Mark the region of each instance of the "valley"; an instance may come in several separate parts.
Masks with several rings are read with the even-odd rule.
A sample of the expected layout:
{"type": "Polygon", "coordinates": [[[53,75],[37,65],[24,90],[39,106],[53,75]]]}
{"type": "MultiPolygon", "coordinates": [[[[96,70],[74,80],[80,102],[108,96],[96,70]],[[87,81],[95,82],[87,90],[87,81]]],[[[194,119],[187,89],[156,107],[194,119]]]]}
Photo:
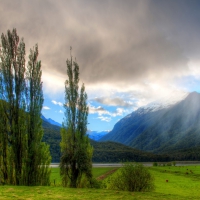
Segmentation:
{"type": "MultiPolygon", "coordinates": [[[[101,137],[99,137],[98,133],[94,131],[91,134],[97,141],[91,139],[91,144],[94,148],[93,157],[93,162],[101,162],[105,163],[129,161],[146,162],[181,160],[200,160],[200,103],[200,93],[193,92],[178,102],[166,106],[161,106],[157,105],[156,109],[151,107],[140,108],[120,120],[109,133],[101,132],[101,137]],[[98,137],[94,137],[96,133],[98,137]]],[[[49,144],[52,157],[52,162],[59,162],[60,155],[60,148],[59,144],[61,139],[60,132],[60,127],[53,124],[50,124],[48,120],[43,120],[44,135],[43,140],[49,144]]]]}

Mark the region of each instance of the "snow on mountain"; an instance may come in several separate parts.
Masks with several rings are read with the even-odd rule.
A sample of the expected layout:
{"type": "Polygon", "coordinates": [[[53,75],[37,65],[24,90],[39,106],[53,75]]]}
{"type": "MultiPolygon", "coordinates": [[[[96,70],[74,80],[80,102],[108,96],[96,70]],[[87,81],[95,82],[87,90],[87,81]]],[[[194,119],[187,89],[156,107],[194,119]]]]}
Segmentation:
{"type": "MultiPolygon", "coordinates": [[[[136,112],[139,114],[144,114],[148,112],[153,112],[166,108],[168,108],[183,100],[187,97],[189,93],[185,92],[176,92],[176,94],[172,93],[166,98],[167,97],[159,99],[150,103],[145,106],[138,108],[138,110],[136,112]]],[[[129,117],[129,114],[128,116],[126,117],[129,117]]],[[[131,113],[130,115],[131,116],[131,113]]]]}

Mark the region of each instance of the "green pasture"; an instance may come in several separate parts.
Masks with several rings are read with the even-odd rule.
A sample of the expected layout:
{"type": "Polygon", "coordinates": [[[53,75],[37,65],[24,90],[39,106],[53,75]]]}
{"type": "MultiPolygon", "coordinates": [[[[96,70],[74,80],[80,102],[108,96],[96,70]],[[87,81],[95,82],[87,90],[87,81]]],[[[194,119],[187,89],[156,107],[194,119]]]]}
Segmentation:
{"type": "MultiPolygon", "coordinates": [[[[129,192],[119,191],[104,189],[95,189],[77,188],[79,189],[64,188],[60,185],[61,181],[59,175],[59,168],[52,168],[51,181],[52,182],[51,186],[38,187],[38,186],[33,187],[21,186],[0,186],[0,199],[6,200],[7,199],[19,199],[23,200],[46,199],[71,199],[75,200],[94,199],[98,200],[109,199],[122,199],[124,200],[133,199],[137,200],[142,199],[152,200],[157,199],[161,200],[170,199],[182,200],[189,199],[200,199],[200,166],[186,166],[182,167],[174,166],[168,166],[162,167],[149,167],[150,172],[151,172],[155,179],[155,191],[151,192],[129,192]],[[54,179],[56,183],[54,187],[54,185],[54,179]]],[[[114,168],[93,168],[93,173],[95,178],[96,178],[104,174],[113,169],[114,168]]]]}
{"type": "MultiPolygon", "coordinates": [[[[51,178],[50,176],[51,185],[54,186],[54,185],[57,186],[61,186],[60,170],[59,168],[52,168],[51,171],[51,178]]],[[[98,167],[100,168],[93,168],[92,170],[93,176],[94,178],[98,178],[100,176],[113,169],[115,168],[111,167],[100,167],[102,168],[98,167]]]]}
{"type": "Polygon", "coordinates": [[[168,167],[153,167],[149,168],[155,179],[155,184],[156,188],[155,192],[166,198],[170,199],[170,196],[178,196],[177,199],[181,198],[186,199],[200,199],[200,166],[172,166],[168,167]]]}

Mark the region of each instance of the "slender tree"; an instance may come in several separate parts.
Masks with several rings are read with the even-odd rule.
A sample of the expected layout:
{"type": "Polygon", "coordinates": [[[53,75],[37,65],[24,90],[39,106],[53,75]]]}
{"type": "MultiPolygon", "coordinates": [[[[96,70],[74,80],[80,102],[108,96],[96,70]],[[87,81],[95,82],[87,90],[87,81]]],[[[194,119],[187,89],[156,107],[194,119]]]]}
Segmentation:
{"type": "MultiPolygon", "coordinates": [[[[8,170],[8,160],[9,156],[8,151],[8,135],[6,134],[7,130],[7,121],[5,115],[3,115],[2,108],[3,107],[0,107],[0,111],[1,115],[0,120],[0,167],[1,165],[0,172],[0,185],[8,182],[8,175],[9,177],[8,170]]],[[[3,103],[2,101],[1,104],[3,103]]]]}
{"type": "Polygon", "coordinates": [[[0,134],[0,183],[20,185],[45,185],[49,184],[49,166],[51,159],[48,146],[45,143],[41,142],[43,134],[41,118],[40,120],[43,98],[41,76],[41,61],[37,62],[38,52],[38,48],[37,44],[30,52],[28,67],[25,66],[25,44],[23,39],[19,40],[16,29],[12,31],[8,30],[7,35],[2,34],[1,38],[0,67],[0,134]]]}
{"type": "MultiPolygon", "coordinates": [[[[1,62],[1,89],[0,93],[1,99],[1,109],[3,118],[7,119],[2,122],[7,124],[5,132],[3,134],[3,139],[8,138],[8,143],[6,148],[9,146],[13,146],[10,149],[10,157],[12,159],[8,166],[10,167],[10,174],[7,181],[9,183],[17,184],[18,185],[22,183],[23,165],[23,161],[25,149],[25,141],[24,143],[25,135],[25,79],[24,75],[25,71],[25,44],[23,38],[19,43],[19,37],[15,28],[12,32],[8,30],[7,35],[2,34],[1,39],[2,43],[1,62]]],[[[5,152],[3,153],[6,157],[3,156],[4,162],[7,158],[7,153],[5,152]]]]}
{"type": "Polygon", "coordinates": [[[43,135],[41,112],[43,104],[43,97],[41,77],[42,76],[41,65],[41,61],[38,61],[38,45],[35,46],[30,52],[27,70],[26,76],[27,84],[27,114],[28,112],[27,121],[27,150],[26,173],[26,185],[44,185],[49,184],[49,177],[50,173],[49,166],[51,159],[49,148],[46,144],[41,142],[43,135]]]}
{"type": "Polygon", "coordinates": [[[92,176],[91,169],[92,171],[92,148],[90,145],[89,140],[86,134],[87,129],[87,125],[88,107],[86,102],[87,100],[87,95],[85,91],[85,87],[83,83],[79,93],[79,67],[77,62],[73,62],[71,55],[71,60],[67,60],[67,72],[68,78],[65,82],[65,102],[64,106],[65,110],[65,119],[62,126],[61,131],[61,138],[62,136],[61,145],[61,151],[62,153],[60,165],[60,171],[63,183],[63,186],[78,187],[81,181],[82,175],[85,175],[88,180],[91,180],[92,176]]]}

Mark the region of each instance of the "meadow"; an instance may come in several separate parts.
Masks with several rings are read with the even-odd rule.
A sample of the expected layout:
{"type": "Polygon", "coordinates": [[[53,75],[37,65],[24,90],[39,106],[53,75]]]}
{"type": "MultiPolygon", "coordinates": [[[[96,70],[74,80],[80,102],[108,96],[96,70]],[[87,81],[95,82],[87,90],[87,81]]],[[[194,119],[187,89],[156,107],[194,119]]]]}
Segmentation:
{"type": "MultiPolygon", "coordinates": [[[[79,200],[90,199],[95,199],[99,200],[108,199],[124,199],[122,200],[135,199],[135,200],[144,199],[150,200],[157,199],[175,199],[179,200],[188,199],[200,199],[200,166],[159,166],[155,167],[148,167],[155,179],[155,190],[152,192],[129,192],[110,190],[106,189],[78,188],[79,189],[63,188],[61,185],[61,180],[59,176],[59,168],[52,168],[51,181],[51,186],[37,186],[33,187],[21,186],[0,186],[0,199],[19,199],[23,200],[44,199],[75,199],[79,200]]],[[[93,168],[93,174],[95,178],[97,178],[104,174],[109,174],[108,172],[113,170],[115,168],[93,168]]],[[[106,182],[106,178],[104,181],[106,182]]]]}

